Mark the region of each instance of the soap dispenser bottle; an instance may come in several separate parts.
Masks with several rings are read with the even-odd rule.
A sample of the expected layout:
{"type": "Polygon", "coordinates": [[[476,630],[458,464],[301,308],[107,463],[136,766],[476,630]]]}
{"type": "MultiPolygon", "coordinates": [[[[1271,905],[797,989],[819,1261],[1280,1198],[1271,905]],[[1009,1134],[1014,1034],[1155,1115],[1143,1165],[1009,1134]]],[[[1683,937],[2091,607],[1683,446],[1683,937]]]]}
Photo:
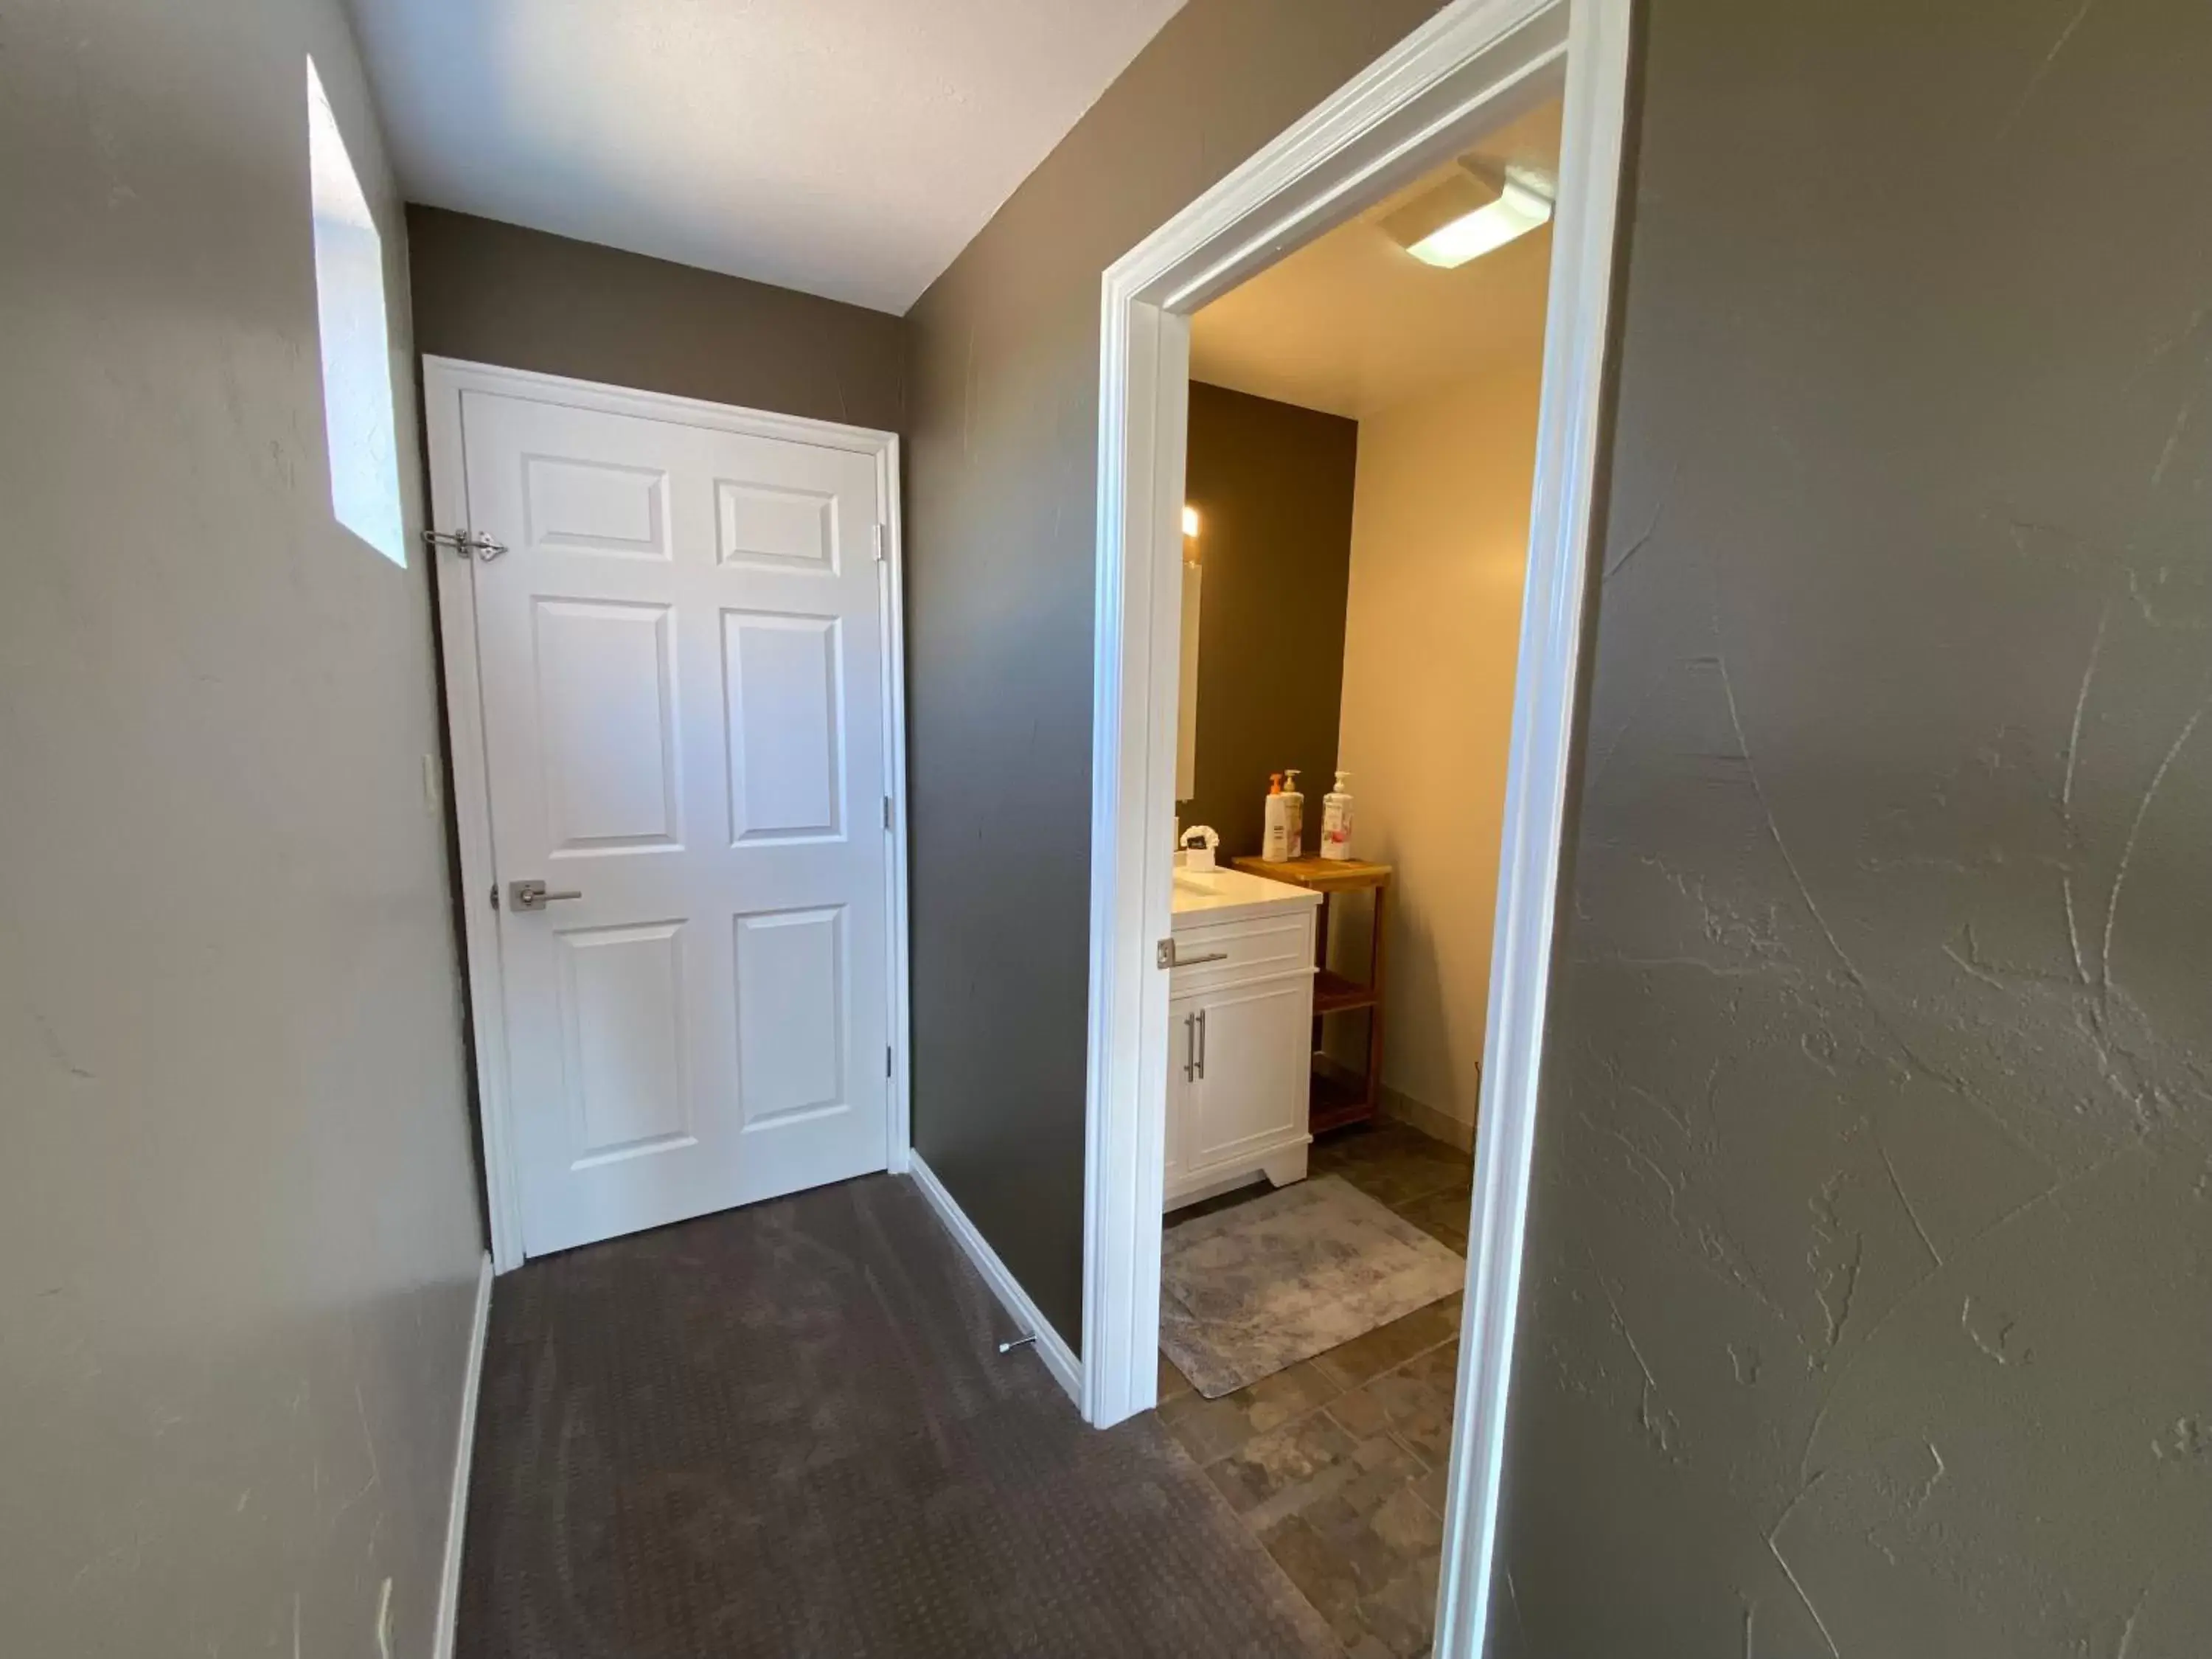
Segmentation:
{"type": "Polygon", "coordinates": [[[1283,775],[1279,772],[1270,774],[1270,787],[1264,804],[1262,842],[1260,857],[1269,862],[1282,862],[1287,860],[1288,837],[1287,803],[1283,793],[1283,775]]]}
{"type": "Polygon", "coordinates": [[[1297,785],[1298,771],[1295,769],[1286,769],[1283,799],[1285,804],[1287,852],[1286,858],[1291,861],[1304,858],[1303,830],[1303,811],[1304,798],[1297,785]]]}
{"type": "Polygon", "coordinates": [[[1353,801],[1348,787],[1350,771],[1340,769],[1335,775],[1335,787],[1324,797],[1324,810],[1319,853],[1322,859],[1343,860],[1352,858],[1351,842],[1353,817],[1353,801]]]}

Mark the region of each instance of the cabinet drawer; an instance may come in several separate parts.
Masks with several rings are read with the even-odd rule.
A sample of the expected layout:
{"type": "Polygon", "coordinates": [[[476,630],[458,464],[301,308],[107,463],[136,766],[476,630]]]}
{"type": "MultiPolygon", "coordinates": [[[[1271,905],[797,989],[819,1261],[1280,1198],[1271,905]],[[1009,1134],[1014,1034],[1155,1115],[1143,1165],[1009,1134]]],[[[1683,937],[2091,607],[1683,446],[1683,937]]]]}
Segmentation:
{"type": "Polygon", "coordinates": [[[1312,973],[1314,966],[1313,912],[1303,908],[1295,914],[1177,930],[1173,935],[1181,964],[1170,972],[1170,995],[1179,997],[1227,984],[1298,972],[1312,973]]]}

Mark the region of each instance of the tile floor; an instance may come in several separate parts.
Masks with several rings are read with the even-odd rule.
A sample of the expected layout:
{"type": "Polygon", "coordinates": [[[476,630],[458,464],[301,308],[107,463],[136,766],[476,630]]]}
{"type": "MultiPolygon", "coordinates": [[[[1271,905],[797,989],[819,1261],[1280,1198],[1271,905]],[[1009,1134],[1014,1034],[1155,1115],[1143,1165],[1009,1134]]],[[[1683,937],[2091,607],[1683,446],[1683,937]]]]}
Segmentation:
{"type": "MultiPolygon", "coordinates": [[[[1413,1659],[1430,1651],[1457,1356],[1462,1297],[1454,1295],[1217,1401],[1200,1397],[1164,1355],[1160,1361],[1160,1420],[1208,1475],[1292,1581],[1329,1622],[1352,1659],[1413,1659]]],[[[1316,1143],[1310,1174],[1335,1174],[1464,1255],[1471,1189],[1470,1157],[1400,1124],[1342,1130],[1316,1143]]],[[[1176,1213],[1168,1224],[1261,1195],[1264,1184],[1176,1213]]]]}

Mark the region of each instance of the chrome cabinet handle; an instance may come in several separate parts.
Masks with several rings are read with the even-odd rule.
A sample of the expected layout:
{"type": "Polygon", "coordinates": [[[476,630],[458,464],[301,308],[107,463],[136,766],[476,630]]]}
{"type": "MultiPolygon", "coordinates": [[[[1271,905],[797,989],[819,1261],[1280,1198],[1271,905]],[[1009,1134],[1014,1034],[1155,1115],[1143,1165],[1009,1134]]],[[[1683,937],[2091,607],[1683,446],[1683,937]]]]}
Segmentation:
{"type": "Polygon", "coordinates": [[[1198,1016],[1194,1012],[1185,1015],[1186,1039],[1186,1062],[1183,1067],[1186,1081],[1194,1081],[1199,1074],[1197,1041],[1198,1016]]]}
{"type": "Polygon", "coordinates": [[[1201,1007],[1195,1013],[1198,1043],[1196,1064],[1196,1079],[1204,1080],[1206,1063],[1207,1011],[1201,1007]]]}
{"type": "Polygon", "coordinates": [[[509,886],[510,909],[516,912],[543,911],[550,902],[580,900],[583,896],[580,890],[549,890],[543,879],[524,879],[512,882],[509,886]]]}

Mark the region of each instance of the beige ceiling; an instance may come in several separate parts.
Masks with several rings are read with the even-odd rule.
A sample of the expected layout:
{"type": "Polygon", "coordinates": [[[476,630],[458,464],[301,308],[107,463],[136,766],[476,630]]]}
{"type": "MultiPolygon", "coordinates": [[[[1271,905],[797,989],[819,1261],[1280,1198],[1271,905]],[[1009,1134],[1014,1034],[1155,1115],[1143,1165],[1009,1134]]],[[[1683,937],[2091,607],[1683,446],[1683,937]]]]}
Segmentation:
{"type": "Polygon", "coordinates": [[[407,198],[903,314],[1176,11],[1182,0],[356,0],[351,5],[407,198]]]}
{"type": "MultiPolygon", "coordinates": [[[[1327,412],[1362,418],[1540,349],[1552,240],[1549,226],[1454,270],[1439,270],[1414,259],[1381,228],[1378,221],[1452,171],[1448,163],[1203,308],[1192,319],[1192,378],[1327,412]]],[[[1558,168],[1561,110],[1554,98],[1490,135],[1468,152],[1494,162],[1558,168]]]]}

